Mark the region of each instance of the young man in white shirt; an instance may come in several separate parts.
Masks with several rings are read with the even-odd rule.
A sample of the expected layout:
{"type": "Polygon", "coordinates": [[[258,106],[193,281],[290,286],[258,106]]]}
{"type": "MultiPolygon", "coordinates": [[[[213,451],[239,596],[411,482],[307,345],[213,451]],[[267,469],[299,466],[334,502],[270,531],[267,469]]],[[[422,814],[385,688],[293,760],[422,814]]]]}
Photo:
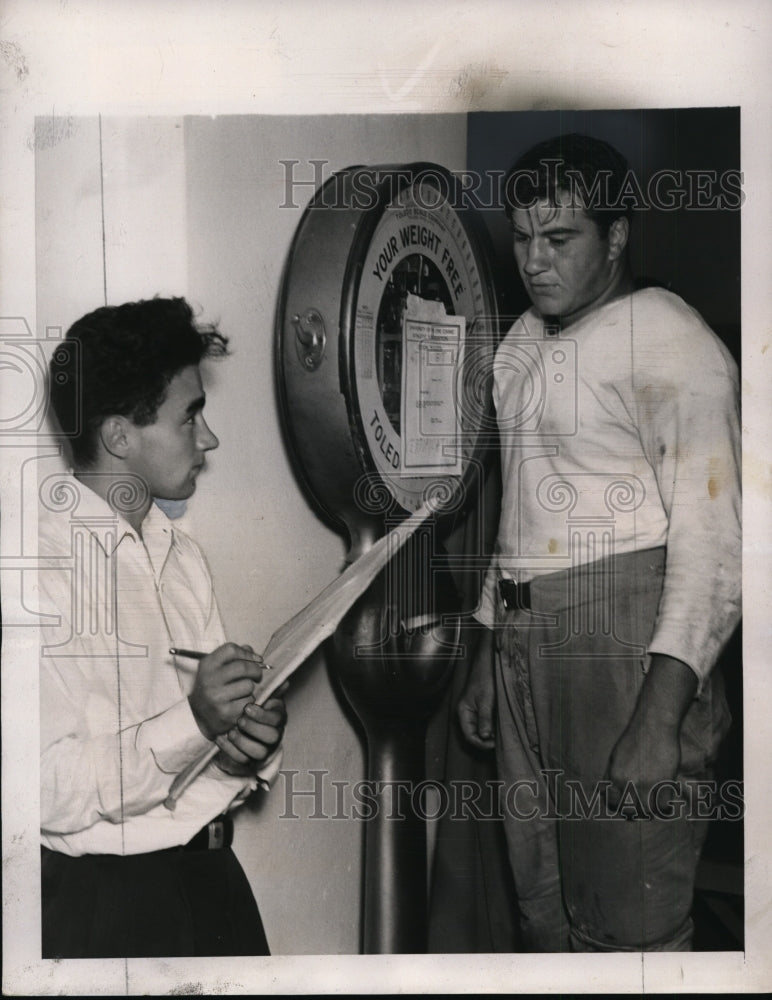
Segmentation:
{"type": "Polygon", "coordinates": [[[692,938],[691,906],[696,867],[706,830],[706,809],[688,798],[696,783],[709,777],[711,761],[730,721],[720,677],[711,670],[740,617],[740,456],[738,376],[732,356],[694,310],[674,294],[655,288],[635,290],[627,254],[631,215],[622,198],[629,166],[615,149],[593,138],[574,135],[547,141],[522,156],[505,181],[517,267],[533,304],[501,342],[494,365],[494,391],[501,442],[503,493],[498,538],[477,617],[484,627],[480,648],[458,707],[462,730],[473,746],[495,749],[505,793],[505,826],[527,950],[687,950],[692,938]]]}
{"type": "Polygon", "coordinates": [[[249,883],[230,847],[233,824],[228,814],[275,768],[287,713],[280,696],[259,707],[251,699],[265,667],[250,646],[226,642],[207,564],[197,544],[164,515],[153,499],[187,500],[217,440],[203,417],[205,399],[199,365],[205,357],[226,353],[226,341],[214,327],[198,326],[184,299],[156,299],[98,309],[74,323],[52,361],[50,396],[59,425],[78,431],[70,440],[74,471],[42,496],[39,531],[41,610],[51,616],[43,630],[41,657],[41,808],[43,957],[130,957],[268,953],[267,941],[249,883]],[[163,804],[175,775],[216,741],[220,753],[170,810],[163,804]],[[170,652],[174,648],[207,654],[199,659],[170,652]]]}

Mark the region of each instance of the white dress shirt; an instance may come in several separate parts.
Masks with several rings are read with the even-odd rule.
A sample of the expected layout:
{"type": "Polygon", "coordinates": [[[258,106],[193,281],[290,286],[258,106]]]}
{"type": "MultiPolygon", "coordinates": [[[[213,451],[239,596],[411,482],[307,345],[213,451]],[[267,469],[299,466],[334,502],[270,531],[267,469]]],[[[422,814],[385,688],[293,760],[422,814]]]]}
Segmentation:
{"type": "Polygon", "coordinates": [[[491,628],[495,620],[496,583],[503,576],[522,581],[612,555],[666,545],[665,583],[655,630],[648,652],[673,655],[696,672],[700,687],[739,618],[741,578],[739,390],[737,368],[727,349],[693,309],[677,296],[659,289],[647,289],[610,301],[555,336],[546,336],[542,318],[532,309],[518,320],[499,346],[494,365],[494,396],[501,439],[503,498],[495,553],[485,580],[478,619],[491,628]]]}
{"type": "Polygon", "coordinates": [[[170,655],[170,646],[211,651],[226,641],[209,570],[199,546],[153,505],[144,519],[140,535],[102,499],[72,477],[67,477],[43,499],[39,523],[39,551],[43,566],[39,573],[40,609],[51,616],[41,631],[41,836],[44,847],[74,856],[90,853],[133,854],[184,844],[214,816],[243,800],[258,780],[230,776],[212,763],[183,794],[172,812],[162,805],[175,774],[212,745],[199,730],[188,701],[198,664],[195,660],[170,655]]]}

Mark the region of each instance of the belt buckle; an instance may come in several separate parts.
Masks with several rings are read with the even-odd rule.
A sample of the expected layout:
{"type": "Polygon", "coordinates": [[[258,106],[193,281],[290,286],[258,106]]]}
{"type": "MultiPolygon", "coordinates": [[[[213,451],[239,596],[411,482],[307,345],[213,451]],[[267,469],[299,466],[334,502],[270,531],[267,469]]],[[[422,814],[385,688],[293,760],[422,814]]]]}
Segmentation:
{"type": "Polygon", "coordinates": [[[504,578],[499,581],[499,592],[506,610],[520,610],[525,611],[530,610],[531,605],[530,600],[530,580],[520,584],[516,581],[508,578],[504,578]]]}
{"type": "Polygon", "coordinates": [[[207,849],[211,850],[215,850],[223,848],[225,843],[225,822],[221,819],[216,819],[209,822],[207,829],[208,837],[207,849]]]}

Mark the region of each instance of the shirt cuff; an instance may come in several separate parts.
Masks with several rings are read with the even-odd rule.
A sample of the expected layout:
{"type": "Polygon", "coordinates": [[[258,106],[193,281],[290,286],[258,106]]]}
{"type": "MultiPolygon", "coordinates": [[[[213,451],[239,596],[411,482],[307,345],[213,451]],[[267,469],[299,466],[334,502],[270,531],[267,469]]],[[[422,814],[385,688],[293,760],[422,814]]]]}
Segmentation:
{"type": "Polygon", "coordinates": [[[274,785],[283,761],[283,747],[279,746],[258,771],[256,777],[256,781],[258,786],[265,791],[269,791],[274,785]]]}
{"type": "Polygon", "coordinates": [[[494,628],[497,620],[497,593],[498,581],[500,576],[499,569],[494,556],[484,576],[479,605],[473,614],[477,620],[489,628],[494,628]]]}
{"type": "Polygon", "coordinates": [[[496,609],[495,600],[487,590],[483,592],[479,606],[473,613],[473,617],[482,624],[491,629],[495,627],[496,623],[496,609]]]}
{"type": "Polygon", "coordinates": [[[176,774],[213,745],[200,731],[187,698],[183,698],[166,711],[142,723],[138,728],[136,739],[136,750],[150,750],[160,770],[166,773],[176,774]]]}
{"type": "Polygon", "coordinates": [[[711,617],[706,621],[700,622],[697,628],[693,623],[698,620],[697,614],[687,611],[677,616],[671,612],[661,615],[647,649],[649,655],[661,654],[675,658],[686,664],[695,674],[698,680],[697,697],[701,695],[707,680],[725,645],[740,619],[741,610],[739,602],[727,599],[722,607],[711,608],[711,617]]]}
{"type": "Polygon", "coordinates": [[[279,746],[272,754],[260,767],[252,778],[233,775],[215,761],[212,765],[212,773],[221,780],[226,779],[241,781],[243,786],[240,794],[237,798],[242,800],[259,788],[265,791],[269,791],[275,782],[279,772],[283,758],[283,747],[279,746]]]}

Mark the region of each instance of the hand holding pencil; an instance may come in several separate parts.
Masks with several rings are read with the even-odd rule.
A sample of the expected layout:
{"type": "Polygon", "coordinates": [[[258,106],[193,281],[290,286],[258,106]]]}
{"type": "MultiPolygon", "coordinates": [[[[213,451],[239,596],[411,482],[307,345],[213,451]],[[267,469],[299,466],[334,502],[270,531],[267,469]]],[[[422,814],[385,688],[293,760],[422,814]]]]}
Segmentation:
{"type": "Polygon", "coordinates": [[[255,688],[260,682],[264,671],[262,658],[255,654],[252,647],[229,642],[222,645],[210,653],[194,657],[200,660],[193,688],[189,696],[190,706],[200,730],[207,739],[212,740],[235,725],[247,703],[252,700],[255,688]]]}
{"type": "Polygon", "coordinates": [[[231,774],[248,776],[275,751],[282,738],[286,719],[286,711],[283,700],[275,695],[262,706],[256,705],[254,699],[264,672],[268,667],[250,646],[227,643],[210,653],[176,647],[169,649],[172,655],[200,661],[193,690],[189,697],[190,706],[202,734],[214,742],[221,752],[216,760],[219,767],[231,774]]]}
{"type": "MultiPolygon", "coordinates": [[[[320,643],[331,635],[346,612],[363,593],[392,557],[410,537],[433,513],[433,507],[427,502],[406,520],[376,542],[303,609],[273,634],[263,656],[274,668],[264,673],[254,692],[254,703],[262,707],[320,643]]],[[[220,751],[216,744],[189,765],[174,779],[164,805],[170,809],[174,809],[178,798],[198,775],[203,771],[220,751]]]]}
{"type": "Polygon", "coordinates": [[[250,647],[227,643],[211,653],[177,647],[170,648],[170,654],[200,661],[199,675],[215,670],[216,680],[204,679],[190,696],[191,708],[202,733],[215,742],[212,747],[189,765],[174,779],[164,805],[173,811],[179,797],[198,775],[222,752],[232,763],[220,765],[230,773],[245,775],[254,771],[255,764],[270,757],[280,742],[286,720],[286,712],[282,701],[274,695],[284,693],[286,671],[279,675],[250,647]],[[212,703],[207,703],[201,720],[197,713],[204,692],[219,685],[212,703]],[[259,666],[259,674],[255,678],[254,664],[259,666]]]}

